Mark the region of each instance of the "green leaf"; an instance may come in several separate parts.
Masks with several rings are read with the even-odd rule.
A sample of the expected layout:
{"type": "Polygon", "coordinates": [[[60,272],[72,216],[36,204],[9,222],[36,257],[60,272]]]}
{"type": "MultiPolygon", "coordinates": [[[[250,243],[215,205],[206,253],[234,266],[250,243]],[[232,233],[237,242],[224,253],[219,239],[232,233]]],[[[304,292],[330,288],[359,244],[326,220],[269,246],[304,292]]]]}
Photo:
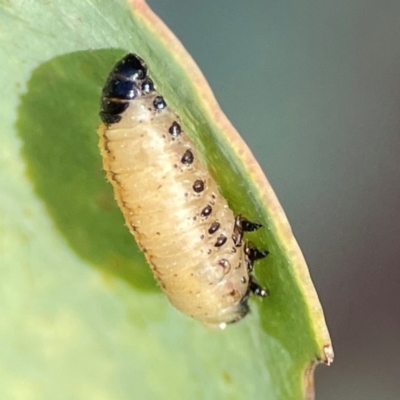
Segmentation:
{"type": "Polygon", "coordinates": [[[313,397],[313,368],[317,361],[330,362],[334,356],[320,306],[301,253],[292,235],[284,214],[261,170],[248,149],[220,110],[198,69],[177,40],[142,1],[77,0],[48,2],[0,0],[1,108],[0,195],[0,303],[2,307],[0,326],[0,390],[2,399],[177,399],[300,399],[313,397]],[[184,125],[195,141],[234,211],[264,224],[264,228],[247,236],[259,247],[270,251],[269,257],[257,264],[257,278],[269,289],[270,297],[251,301],[252,315],[223,331],[211,330],[175,310],[157,287],[144,259],[125,226],[101,167],[96,134],[101,87],[112,66],[127,51],[135,52],[145,59],[158,89],[181,117],[184,125]]]}

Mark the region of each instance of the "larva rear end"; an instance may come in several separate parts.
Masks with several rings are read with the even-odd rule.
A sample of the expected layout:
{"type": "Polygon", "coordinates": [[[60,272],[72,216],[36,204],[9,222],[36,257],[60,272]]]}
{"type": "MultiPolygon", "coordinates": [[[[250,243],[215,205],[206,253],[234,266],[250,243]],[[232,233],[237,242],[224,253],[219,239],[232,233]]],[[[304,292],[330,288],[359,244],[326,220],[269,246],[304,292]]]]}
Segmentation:
{"type": "Polygon", "coordinates": [[[267,292],[255,283],[251,273],[254,261],[267,254],[242,241],[243,232],[257,229],[259,225],[250,222],[240,216],[235,217],[206,166],[200,160],[194,144],[184,132],[178,117],[167,105],[164,99],[154,88],[152,80],[148,77],[145,63],[135,54],[127,54],[112,70],[103,90],[100,115],[104,124],[99,128],[100,148],[107,176],[113,186],[116,198],[129,228],[144,252],[158,282],[173,305],[183,312],[209,325],[223,326],[241,319],[248,313],[248,299],[250,291],[262,296],[267,292]]]}

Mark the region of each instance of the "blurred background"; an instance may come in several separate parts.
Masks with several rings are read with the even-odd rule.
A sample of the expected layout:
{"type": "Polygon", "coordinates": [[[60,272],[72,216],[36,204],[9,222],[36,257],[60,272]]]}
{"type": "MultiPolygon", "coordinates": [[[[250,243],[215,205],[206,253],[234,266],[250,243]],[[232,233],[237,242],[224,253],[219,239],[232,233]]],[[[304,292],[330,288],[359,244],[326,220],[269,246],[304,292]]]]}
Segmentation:
{"type": "Polygon", "coordinates": [[[320,366],[316,373],[316,396],[318,400],[351,399],[400,399],[400,59],[400,2],[396,0],[312,0],[306,1],[284,0],[255,0],[239,1],[207,0],[198,1],[176,0],[148,0],[149,4],[177,35],[203,71],[223,109],[253,151],[276,192],[305,256],[323,307],[337,357],[331,367],[320,366]]]}

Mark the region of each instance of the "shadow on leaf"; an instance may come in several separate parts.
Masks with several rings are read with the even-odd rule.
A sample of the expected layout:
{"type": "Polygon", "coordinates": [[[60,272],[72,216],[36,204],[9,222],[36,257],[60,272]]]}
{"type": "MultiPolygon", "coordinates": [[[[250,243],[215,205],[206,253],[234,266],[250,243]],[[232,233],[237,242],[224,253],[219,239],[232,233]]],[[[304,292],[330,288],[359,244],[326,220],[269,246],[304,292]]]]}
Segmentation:
{"type": "Polygon", "coordinates": [[[38,195],[45,203],[55,223],[76,253],[99,269],[122,278],[139,290],[157,290],[151,272],[135,242],[125,226],[121,213],[114,200],[111,186],[106,181],[97,144],[98,139],[96,129],[100,122],[98,115],[101,89],[112,65],[126,52],[122,50],[97,50],[72,53],[57,57],[41,65],[34,70],[27,86],[27,92],[22,96],[16,126],[23,143],[22,153],[27,163],[27,171],[38,195]]]}

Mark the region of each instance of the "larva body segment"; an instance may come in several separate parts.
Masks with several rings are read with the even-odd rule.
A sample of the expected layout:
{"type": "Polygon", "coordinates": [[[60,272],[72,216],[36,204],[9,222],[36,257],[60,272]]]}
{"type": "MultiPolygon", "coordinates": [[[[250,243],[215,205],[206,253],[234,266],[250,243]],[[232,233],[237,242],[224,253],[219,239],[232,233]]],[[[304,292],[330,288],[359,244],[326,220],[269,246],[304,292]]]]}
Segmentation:
{"type": "MultiPolygon", "coordinates": [[[[157,280],[173,305],[180,310],[206,324],[221,326],[240,320],[249,310],[247,302],[250,290],[264,296],[265,292],[253,280],[251,274],[255,251],[242,242],[243,231],[257,229],[259,225],[251,223],[240,216],[235,217],[206,167],[201,161],[193,143],[183,131],[178,117],[166,104],[163,98],[154,88],[145,64],[139,57],[129,53],[113,68],[103,90],[101,116],[103,123],[99,129],[101,154],[108,179],[112,183],[116,198],[130,230],[143,250],[157,280]]],[[[259,259],[267,253],[258,252],[259,259]]]]}

